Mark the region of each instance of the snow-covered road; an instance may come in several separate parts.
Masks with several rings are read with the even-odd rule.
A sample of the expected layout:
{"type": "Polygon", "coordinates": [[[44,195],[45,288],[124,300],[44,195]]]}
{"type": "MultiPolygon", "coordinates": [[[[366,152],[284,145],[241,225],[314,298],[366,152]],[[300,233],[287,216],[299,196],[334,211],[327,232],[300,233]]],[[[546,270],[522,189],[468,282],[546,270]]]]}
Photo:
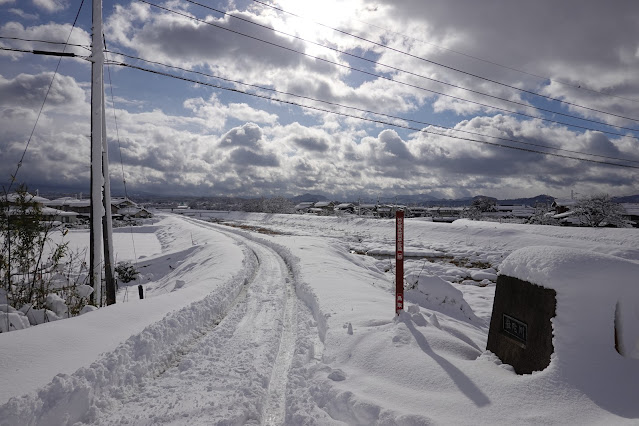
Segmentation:
{"type": "Polygon", "coordinates": [[[272,248],[236,234],[235,238],[249,249],[251,258],[247,263],[252,269],[237,297],[224,317],[203,331],[201,336],[187,347],[181,348],[173,366],[146,381],[144,385],[124,391],[127,395],[98,417],[103,424],[128,424],[153,425],[157,423],[203,425],[222,423],[233,424],[284,424],[285,402],[288,371],[294,354],[297,310],[297,300],[293,288],[293,276],[283,259],[272,248]]]}
{"type": "MultiPolygon", "coordinates": [[[[106,354],[98,361],[70,375],[59,375],[36,395],[28,395],[0,406],[0,425],[36,424],[40,425],[73,424],[77,421],[104,424],[268,424],[279,425],[285,422],[289,370],[295,354],[298,320],[305,324],[310,320],[309,310],[299,304],[295,291],[295,274],[274,245],[242,231],[194,220],[178,219],[182,230],[164,231],[164,241],[184,236],[184,225],[205,244],[188,251],[187,258],[181,259],[175,254],[162,256],[158,259],[178,259],[170,269],[184,278],[186,271],[194,271],[193,264],[205,265],[221,246],[210,247],[207,242],[232,241],[241,251],[231,250],[231,259],[242,253],[240,272],[223,285],[211,288],[211,294],[169,315],[128,339],[114,351],[106,354]]],[[[165,298],[176,290],[187,291],[162,280],[148,288],[148,295],[165,298]]],[[[216,263],[207,265],[209,270],[222,266],[216,263]]]]}

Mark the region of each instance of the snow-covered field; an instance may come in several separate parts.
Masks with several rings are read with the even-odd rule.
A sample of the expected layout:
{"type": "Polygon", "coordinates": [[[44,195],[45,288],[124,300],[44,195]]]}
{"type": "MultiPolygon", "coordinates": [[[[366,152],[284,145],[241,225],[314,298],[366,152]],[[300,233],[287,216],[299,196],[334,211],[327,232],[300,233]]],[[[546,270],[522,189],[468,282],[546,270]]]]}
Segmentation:
{"type": "MultiPolygon", "coordinates": [[[[160,213],[157,224],[116,231],[115,248],[118,260],[134,260],[140,272],[147,299],[138,300],[136,287],[119,289],[117,304],[77,317],[0,335],[0,425],[121,424],[145,425],[242,424],[389,424],[635,424],[639,423],[639,262],[639,229],[585,229],[459,221],[449,225],[408,218],[405,230],[406,282],[415,287],[407,292],[407,311],[397,318],[394,313],[394,221],[361,218],[190,211],[192,218],[160,213]],[[499,271],[558,289],[557,317],[553,321],[555,354],[546,370],[522,377],[485,350],[497,275],[499,271]],[[614,350],[615,314],[627,324],[621,331],[626,357],[614,350]]],[[[71,232],[66,236],[76,248],[87,244],[86,232],[71,232]]]]}

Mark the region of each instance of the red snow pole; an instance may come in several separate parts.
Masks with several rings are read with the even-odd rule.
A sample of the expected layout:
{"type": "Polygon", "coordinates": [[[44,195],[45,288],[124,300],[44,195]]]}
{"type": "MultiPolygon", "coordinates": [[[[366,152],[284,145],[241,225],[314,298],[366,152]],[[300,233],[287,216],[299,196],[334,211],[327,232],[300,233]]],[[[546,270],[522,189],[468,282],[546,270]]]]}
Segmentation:
{"type": "Polygon", "coordinates": [[[403,310],[404,300],[404,288],[403,284],[404,272],[404,210],[397,210],[396,213],[396,314],[398,315],[403,310]]]}

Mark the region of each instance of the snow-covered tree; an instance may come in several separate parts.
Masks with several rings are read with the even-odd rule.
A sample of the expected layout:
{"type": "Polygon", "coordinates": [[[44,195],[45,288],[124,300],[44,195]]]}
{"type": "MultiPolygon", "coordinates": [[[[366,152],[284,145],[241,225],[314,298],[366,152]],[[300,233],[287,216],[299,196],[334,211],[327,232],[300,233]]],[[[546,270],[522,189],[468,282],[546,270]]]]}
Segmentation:
{"type": "Polygon", "coordinates": [[[553,218],[554,211],[551,207],[544,205],[535,207],[535,211],[527,223],[533,224],[546,225],[560,225],[560,220],[553,218]]]}
{"type": "Polygon", "coordinates": [[[117,264],[115,271],[117,275],[117,279],[126,284],[137,279],[139,274],[138,270],[129,262],[123,261],[117,264]]]}
{"type": "Polygon", "coordinates": [[[467,218],[473,220],[480,220],[485,212],[496,211],[496,199],[489,197],[481,196],[477,196],[472,202],[470,207],[461,212],[461,218],[467,218]]]}
{"type": "Polygon", "coordinates": [[[575,216],[578,217],[582,225],[596,227],[608,225],[619,227],[629,227],[630,223],[625,216],[626,212],[621,204],[614,202],[608,194],[598,194],[592,196],[583,198],[578,201],[574,208],[575,216]]]}
{"type": "Polygon", "coordinates": [[[78,314],[88,302],[88,298],[93,289],[84,283],[87,279],[86,264],[82,263],[80,256],[75,256],[69,252],[67,243],[56,243],[52,237],[54,232],[66,232],[58,229],[55,223],[45,221],[39,204],[34,201],[34,197],[26,191],[26,187],[21,186],[12,194],[5,193],[0,196],[0,303],[4,308],[0,315],[4,322],[0,332],[18,329],[17,315],[24,315],[32,325],[78,314]]]}

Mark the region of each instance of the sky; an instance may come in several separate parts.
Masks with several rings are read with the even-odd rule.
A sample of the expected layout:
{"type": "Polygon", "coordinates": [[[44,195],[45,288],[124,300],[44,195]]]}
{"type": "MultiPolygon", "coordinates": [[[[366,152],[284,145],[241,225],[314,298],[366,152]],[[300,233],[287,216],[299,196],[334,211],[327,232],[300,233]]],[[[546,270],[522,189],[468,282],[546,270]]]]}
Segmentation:
{"type": "MultiPolygon", "coordinates": [[[[106,110],[112,193],[121,196],[125,180],[128,191],[168,195],[271,197],[315,193],[338,199],[389,197],[399,194],[428,194],[442,199],[479,195],[510,198],[547,194],[557,197],[603,193],[622,195],[639,194],[639,129],[639,10],[629,1],[540,0],[533,2],[454,0],[310,0],[218,1],[104,0],[104,35],[111,64],[105,67],[106,110]],[[188,80],[150,72],[157,71],[188,80]]],[[[0,181],[6,189],[24,153],[15,181],[34,189],[88,190],[90,169],[90,63],[84,58],[63,58],[54,77],[59,58],[0,49],[0,181]]],[[[0,48],[30,50],[61,50],[61,45],[8,39],[8,37],[91,45],[91,0],[75,0],[0,0],[0,48]]],[[[87,57],[87,48],[70,46],[65,50],[87,57]]]]}

